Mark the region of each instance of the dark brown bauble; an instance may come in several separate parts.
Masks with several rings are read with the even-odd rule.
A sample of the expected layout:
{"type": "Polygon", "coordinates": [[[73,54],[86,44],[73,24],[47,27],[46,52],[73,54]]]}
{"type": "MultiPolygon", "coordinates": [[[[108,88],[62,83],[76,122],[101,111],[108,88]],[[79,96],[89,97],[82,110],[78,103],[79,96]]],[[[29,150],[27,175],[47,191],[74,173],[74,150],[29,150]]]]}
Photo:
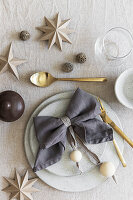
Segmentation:
{"type": "Polygon", "coordinates": [[[13,91],[5,91],[1,93],[0,94],[0,120],[7,122],[12,122],[18,120],[22,115],[24,111],[25,107],[24,101],[22,97],[17,93],[13,91]]]}

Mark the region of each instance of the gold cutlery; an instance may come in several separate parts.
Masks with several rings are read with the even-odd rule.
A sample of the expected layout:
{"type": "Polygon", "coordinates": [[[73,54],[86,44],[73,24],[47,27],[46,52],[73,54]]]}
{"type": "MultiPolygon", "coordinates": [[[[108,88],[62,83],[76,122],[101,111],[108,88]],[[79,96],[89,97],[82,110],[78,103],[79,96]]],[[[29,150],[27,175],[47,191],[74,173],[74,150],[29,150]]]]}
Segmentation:
{"type": "Polygon", "coordinates": [[[46,72],[39,72],[34,74],[30,77],[30,81],[35,85],[39,87],[46,87],[53,83],[53,82],[58,81],[74,81],[89,82],[102,82],[107,81],[107,78],[105,77],[89,78],[56,78],[54,77],[50,74],[46,72]]]}
{"type": "Polygon", "coordinates": [[[104,122],[108,123],[123,139],[133,148],[133,141],[129,138],[127,136],[116,124],[112,121],[106,113],[106,112],[102,104],[102,103],[98,97],[98,100],[101,105],[101,116],[104,122]]]}
{"type": "Polygon", "coordinates": [[[125,167],[127,166],[124,158],[120,151],[119,147],[115,139],[113,139],[113,143],[119,158],[124,168],[125,167]]]}
{"type": "MultiPolygon", "coordinates": [[[[103,121],[108,124],[121,136],[122,136],[122,138],[125,139],[125,137],[124,138],[123,137],[123,133],[124,135],[125,136],[125,134],[119,129],[119,132],[120,130],[121,134],[119,134],[118,129],[117,125],[112,121],[106,113],[106,112],[105,108],[104,108],[102,103],[100,99],[98,97],[98,100],[101,106],[100,111],[101,109],[101,115],[100,115],[103,121]]],[[[125,166],[126,168],[126,163],[124,158],[115,139],[113,139],[113,143],[116,150],[118,156],[124,168],[125,166]]],[[[127,139],[127,136],[126,137],[127,139]]]]}

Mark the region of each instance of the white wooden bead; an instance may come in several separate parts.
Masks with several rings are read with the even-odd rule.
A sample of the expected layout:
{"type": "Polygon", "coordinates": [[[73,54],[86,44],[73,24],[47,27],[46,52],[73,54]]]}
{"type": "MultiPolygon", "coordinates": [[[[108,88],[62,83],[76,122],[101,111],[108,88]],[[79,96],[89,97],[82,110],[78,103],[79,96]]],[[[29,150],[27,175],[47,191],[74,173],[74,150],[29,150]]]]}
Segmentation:
{"type": "Polygon", "coordinates": [[[79,162],[82,158],[82,154],[79,150],[75,150],[71,152],[70,155],[70,159],[75,162],[79,162]]]}
{"type": "Polygon", "coordinates": [[[100,172],[103,176],[108,177],[112,177],[114,175],[115,171],[115,167],[113,163],[111,162],[105,162],[101,164],[100,168],[100,172]]]}

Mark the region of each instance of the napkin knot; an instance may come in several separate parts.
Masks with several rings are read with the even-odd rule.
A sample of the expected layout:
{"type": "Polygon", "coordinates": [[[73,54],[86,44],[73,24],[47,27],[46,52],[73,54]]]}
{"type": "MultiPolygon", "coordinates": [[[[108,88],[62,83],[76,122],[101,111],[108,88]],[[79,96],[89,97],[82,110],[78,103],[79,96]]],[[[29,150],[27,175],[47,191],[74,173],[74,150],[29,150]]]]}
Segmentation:
{"type": "Polygon", "coordinates": [[[76,150],[77,148],[77,143],[74,130],[73,129],[70,118],[66,116],[62,117],[61,119],[64,124],[68,129],[70,134],[68,136],[69,139],[68,139],[72,148],[74,149],[72,150],[76,150]]]}
{"type": "Polygon", "coordinates": [[[62,122],[63,122],[66,127],[70,127],[71,125],[71,121],[69,117],[65,116],[63,117],[61,117],[62,122]]]}

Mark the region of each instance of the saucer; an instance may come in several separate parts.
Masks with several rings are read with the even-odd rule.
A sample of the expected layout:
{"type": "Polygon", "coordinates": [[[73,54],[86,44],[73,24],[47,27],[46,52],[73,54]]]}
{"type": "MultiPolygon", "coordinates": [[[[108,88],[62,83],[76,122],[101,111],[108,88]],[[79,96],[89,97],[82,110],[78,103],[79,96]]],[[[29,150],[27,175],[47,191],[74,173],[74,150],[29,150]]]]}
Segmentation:
{"type": "Polygon", "coordinates": [[[126,70],[117,78],[115,85],[115,93],[117,98],[119,102],[128,108],[133,109],[133,68],[130,68],[126,70]]]}

